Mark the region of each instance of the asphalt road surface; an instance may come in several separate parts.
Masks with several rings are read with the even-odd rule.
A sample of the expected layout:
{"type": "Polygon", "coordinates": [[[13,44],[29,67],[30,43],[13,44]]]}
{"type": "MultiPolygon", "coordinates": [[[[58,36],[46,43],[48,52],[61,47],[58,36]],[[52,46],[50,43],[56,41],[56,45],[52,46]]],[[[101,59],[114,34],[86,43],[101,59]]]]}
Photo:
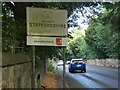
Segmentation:
{"type": "MultiPolygon", "coordinates": [[[[86,73],[82,73],[79,71],[75,73],[70,73],[68,70],[68,65],[66,65],[66,77],[65,79],[66,83],[66,87],[69,88],[107,88],[105,89],[110,88],[118,88],[119,86],[119,82],[118,84],[119,79],[118,74],[118,69],[116,68],[105,67],[99,66],[88,66],[87,64],[87,68],[86,73]]],[[[63,71],[63,66],[57,66],[58,70],[59,73],[62,80],[64,79],[62,79],[63,71]]]]}

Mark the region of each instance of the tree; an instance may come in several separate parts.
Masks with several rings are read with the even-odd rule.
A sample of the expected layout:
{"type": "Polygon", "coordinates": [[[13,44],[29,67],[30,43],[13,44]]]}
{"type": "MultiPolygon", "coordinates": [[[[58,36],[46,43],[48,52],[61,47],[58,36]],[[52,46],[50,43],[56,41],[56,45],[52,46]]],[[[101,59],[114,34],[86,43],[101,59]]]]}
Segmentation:
{"type": "Polygon", "coordinates": [[[96,58],[118,58],[119,55],[118,54],[119,45],[118,47],[119,39],[119,24],[118,26],[119,18],[119,12],[118,14],[119,10],[119,6],[116,7],[117,4],[118,6],[118,3],[114,4],[111,4],[109,6],[109,10],[107,7],[106,5],[106,7],[108,10],[106,10],[105,10],[104,14],[99,17],[96,20],[95,18],[91,20],[91,23],[86,32],[86,36],[85,39],[87,43],[94,52],[96,52],[98,57],[96,58]],[[111,5],[112,7],[111,9],[110,7],[111,5]],[[113,5],[114,5],[116,6],[114,7],[113,5]],[[114,20],[113,18],[114,16],[114,20]]]}

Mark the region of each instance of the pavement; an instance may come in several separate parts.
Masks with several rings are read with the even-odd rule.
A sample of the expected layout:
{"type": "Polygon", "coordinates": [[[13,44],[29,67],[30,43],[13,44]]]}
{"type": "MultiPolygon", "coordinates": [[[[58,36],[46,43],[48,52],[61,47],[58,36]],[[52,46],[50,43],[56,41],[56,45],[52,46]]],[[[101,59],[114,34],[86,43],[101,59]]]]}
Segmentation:
{"type": "Polygon", "coordinates": [[[63,80],[62,76],[59,71],[56,71],[55,76],[56,79],[58,84],[58,88],[63,88],[63,80]]]}

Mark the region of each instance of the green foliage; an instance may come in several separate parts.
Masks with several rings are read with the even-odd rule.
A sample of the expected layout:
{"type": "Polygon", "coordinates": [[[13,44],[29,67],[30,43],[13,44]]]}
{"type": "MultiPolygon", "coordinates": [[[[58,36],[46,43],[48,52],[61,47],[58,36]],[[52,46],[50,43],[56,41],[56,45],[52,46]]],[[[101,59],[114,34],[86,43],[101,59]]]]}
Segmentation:
{"type": "Polygon", "coordinates": [[[85,41],[84,36],[83,36],[78,32],[74,35],[77,36],[77,37],[78,38],[74,37],[76,39],[71,39],[69,42],[69,44],[67,48],[68,58],[67,56],[68,60],[69,60],[73,58],[82,58],[86,60],[88,59],[95,58],[95,56],[96,56],[94,52],[91,51],[93,50],[90,50],[88,45],[87,45],[85,41]],[[80,36],[75,35],[77,34],[80,36]]]}
{"type": "Polygon", "coordinates": [[[88,54],[89,50],[88,52],[88,47],[84,39],[84,31],[83,33],[84,30],[79,31],[79,30],[76,31],[71,34],[72,37],[75,37],[73,38],[71,38],[69,41],[67,49],[67,55],[68,53],[67,58],[69,60],[71,60],[73,58],[80,58],[87,59],[87,55],[85,54],[88,54]]]}
{"type": "MultiPolygon", "coordinates": [[[[97,58],[118,58],[118,51],[119,47],[118,44],[120,40],[119,41],[119,36],[120,32],[118,32],[119,28],[118,22],[119,18],[119,14],[112,14],[112,16],[110,16],[111,10],[110,11],[106,11],[103,15],[104,16],[102,16],[97,19],[96,20],[96,21],[91,23],[86,32],[86,36],[85,39],[91,50],[92,49],[97,55],[96,59],[97,58]],[[114,16],[114,20],[113,18],[114,16]]],[[[114,12],[112,9],[112,13],[116,13],[116,9],[114,12]]]]}
{"type": "Polygon", "coordinates": [[[47,70],[51,72],[55,72],[56,70],[52,63],[53,62],[49,60],[48,66],[47,70]]]}
{"type": "Polygon", "coordinates": [[[99,23],[96,22],[91,25],[89,27],[86,32],[86,35],[85,39],[87,43],[91,49],[92,50],[97,54],[97,58],[105,58],[106,56],[105,52],[104,51],[105,49],[104,44],[106,43],[103,43],[103,40],[107,40],[105,39],[106,37],[108,35],[104,35],[105,37],[102,36],[102,35],[107,33],[102,33],[105,32],[104,29],[105,31],[104,27],[105,26],[103,26],[99,23]],[[103,32],[100,32],[102,31],[103,29],[103,32]]]}
{"type": "Polygon", "coordinates": [[[18,47],[22,47],[25,43],[26,31],[24,26],[23,28],[24,22],[23,24],[22,20],[18,20],[20,21],[14,19],[13,14],[12,10],[11,12],[9,5],[8,7],[5,3],[3,3],[2,12],[3,10],[2,25],[2,46],[3,46],[2,48],[3,52],[11,52],[12,47],[16,48],[18,47]]]}
{"type": "Polygon", "coordinates": [[[36,70],[40,70],[41,66],[41,62],[40,57],[36,56],[35,57],[35,68],[36,70]]]}
{"type": "Polygon", "coordinates": [[[20,46],[18,47],[21,47],[21,42],[23,44],[25,41],[22,40],[25,38],[20,36],[24,34],[25,36],[24,32],[25,34],[24,27],[23,29],[22,25],[20,21],[15,21],[11,18],[4,18],[3,16],[3,21],[2,26],[3,24],[2,33],[2,38],[3,36],[2,41],[3,47],[3,51],[6,52],[10,51],[10,50],[12,46],[16,47],[20,46]]]}

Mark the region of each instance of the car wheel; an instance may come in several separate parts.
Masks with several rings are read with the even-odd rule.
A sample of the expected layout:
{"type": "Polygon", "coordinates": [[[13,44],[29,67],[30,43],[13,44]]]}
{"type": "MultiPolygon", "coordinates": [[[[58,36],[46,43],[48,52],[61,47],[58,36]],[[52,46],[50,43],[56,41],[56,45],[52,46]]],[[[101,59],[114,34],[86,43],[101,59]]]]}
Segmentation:
{"type": "Polygon", "coordinates": [[[84,72],[86,72],[86,68],[85,67],[84,72]]]}
{"type": "Polygon", "coordinates": [[[83,72],[83,70],[80,71],[83,72]]]}
{"type": "Polygon", "coordinates": [[[72,70],[72,73],[75,73],[75,70],[72,70]]]}
{"type": "Polygon", "coordinates": [[[72,73],[71,69],[69,69],[69,72],[72,73]]]}
{"type": "Polygon", "coordinates": [[[75,72],[73,70],[69,69],[69,72],[71,73],[75,72]]]}

